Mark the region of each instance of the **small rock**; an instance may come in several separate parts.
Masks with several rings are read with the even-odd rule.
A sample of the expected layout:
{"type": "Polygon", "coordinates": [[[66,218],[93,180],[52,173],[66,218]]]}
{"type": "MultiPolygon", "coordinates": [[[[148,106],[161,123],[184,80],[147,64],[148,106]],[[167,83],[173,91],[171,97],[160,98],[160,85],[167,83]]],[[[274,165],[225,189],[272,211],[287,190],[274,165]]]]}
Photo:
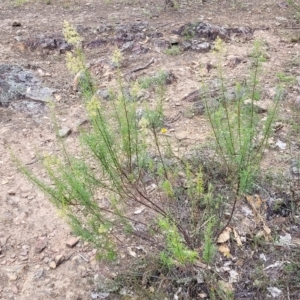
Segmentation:
{"type": "Polygon", "coordinates": [[[48,257],[44,257],[43,262],[47,264],[48,263],[52,260],[48,257]]]}
{"type": "Polygon", "coordinates": [[[298,160],[293,160],[291,164],[291,171],[292,175],[299,176],[300,176],[300,161],[298,160]]]}
{"type": "Polygon", "coordinates": [[[198,102],[194,102],[192,106],[192,111],[193,115],[200,115],[204,114],[205,110],[205,106],[203,102],[201,101],[196,101],[198,102]]]}
{"type": "Polygon", "coordinates": [[[139,121],[143,118],[146,118],[146,113],[144,109],[142,108],[138,108],[136,111],[136,115],[137,121],[139,121]]]}
{"type": "Polygon", "coordinates": [[[287,144],[283,142],[280,140],[278,140],[275,145],[281,150],[285,150],[287,145],[287,144]]]}
{"type": "Polygon", "coordinates": [[[55,260],[56,266],[60,265],[65,259],[64,255],[57,255],[55,258],[55,260]]]}
{"type": "Polygon", "coordinates": [[[35,252],[38,253],[42,252],[45,249],[47,245],[47,240],[45,239],[40,239],[36,242],[35,247],[35,252]]]}
{"type": "Polygon", "coordinates": [[[295,109],[300,110],[300,96],[299,96],[295,99],[294,104],[295,109]]]}
{"type": "Polygon", "coordinates": [[[27,265],[21,264],[22,265],[18,265],[8,266],[6,269],[5,267],[5,271],[12,273],[21,274],[27,269],[27,265]]]}
{"type": "Polygon", "coordinates": [[[35,280],[39,279],[44,276],[44,269],[39,269],[36,273],[35,271],[34,278],[35,280]]]}
{"type": "Polygon", "coordinates": [[[281,22],[285,22],[289,20],[288,19],[284,17],[275,17],[276,20],[281,22]]]}
{"type": "Polygon", "coordinates": [[[14,20],[12,23],[12,27],[17,27],[21,26],[21,22],[17,20],[14,20]]]}
{"type": "Polygon", "coordinates": [[[206,42],[201,43],[193,44],[191,48],[192,50],[202,53],[208,52],[211,48],[211,47],[210,43],[206,42]]]}
{"type": "Polygon", "coordinates": [[[227,58],[228,61],[227,66],[231,67],[232,68],[236,67],[236,66],[242,62],[243,62],[243,59],[240,57],[233,55],[229,55],[227,58]]]}
{"type": "Polygon", "coordinates": [[[175,35],[169,37],[169,41],[171,45],[178,45],[180,41],[180,40],[179,36],[175,35]]]}
{"type": "Polygon", "coordinates": [[[132,41],[127,41],[129,42],[124,43],[122,47],[121,48],[121,52],[128,51],[132,49],[134,45],[134,42],[132,41]]]}
{"type": "Polygon", "coordinates": [[[29,195],[28,195],[27,199],[30,200],[34,199],[35,197],[36,196],[31,194],[29,195]]]}
{"type": "Polygon", "coordinates": [[[94,299],[104,299],[108,297],[109,297],[110,293],[102,293],[92,292],[91,294],[91,298],[94,299]]]}
{"type": "Polygon", "coordinates": [[[104,89],[101,89],[97,90],[96,94],[100,96],[102,98],[106,100],[110,100],[110,94],[108,90],[104,89]]]}
{"type": "Polygon", "coordinates": [[[184,52],[185,51],[186,51],[190,49],[192,45],[190,42],[184,41],[184,43],[183,41],[181,45],[184,52]]]}
{"type": "Polygon", "coordinates": [[[52,269],[56,269],[56,265],[57,266],[55,262],[53,261],[52,260],[49,264],[49,267],[52,269]]]}
{"type": "Polygon", "coordinates": [[[82,126],[90,122],[89,121],[88,119],[80,119],[75,122],[75,126],[77,129],[82,126]]]}
{"type": "Polygon", "coordinates": [[[245,107],[250,111],[252,111],[252,108],[255,113],[260,114],[267,112],[267,108],[265,107],[263,107],[262,103],[258,103],[256,100],[256,104],[253,104],[251,99],[248,99],[244,100],[245,107]]]}
{"type": "Polygon", "coordinates": [[[199,101],[200,99],[200,95],[201,95],[199,90],[194,90],[196,91],[193,91],[188,94],[181,99],[181,101],[194,102],[199,101]]]}
{"type": "Polygon", "coordinates": [[[72,131],[71,129],[67,127],[65,127],[61,128],[58,132],[58,136],[61,138],[67,137],[72,131]]]}
{"type": "Polygon", "coordinates": [[[71,237],[66,243],[66,246],[70,248],[72,248],[79,242],[79,238],[75,237],[71,237]]]}
{"type": "Polygon", "coordinates": [[[273,298],[277,298],[281,296],[282,295],[282,291],[276,287],[268,287],[267,289],[272,296],[273,298]]]}
{"type": "Polygon", "coordinates": [[[16,281],[18,277],[16,274],[10,274],[9,276],[9,280],[12,281],[16,281]]]}

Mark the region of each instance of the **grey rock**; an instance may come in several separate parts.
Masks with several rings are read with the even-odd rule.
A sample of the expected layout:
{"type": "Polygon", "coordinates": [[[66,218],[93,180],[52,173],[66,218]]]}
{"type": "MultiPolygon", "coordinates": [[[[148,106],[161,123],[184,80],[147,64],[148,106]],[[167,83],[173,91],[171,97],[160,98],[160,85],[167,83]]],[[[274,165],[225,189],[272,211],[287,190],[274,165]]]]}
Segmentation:
{"type": "Polygon", "coordinates": [[[300,110],[300,96],[299,96],[295,99],[294,104],[295,109],[300,110]]]}
{"type": "Polygon", "coordinates": [[[65,127],[61,128],[58,132],[58,136],[61,138],[67,137],[72,131],[71,129],[67,127],[65,127]]]}
{"type": "Polygon", "coordinates": [[[210,41],[214,41],[218,37],[224,40],[229,40],[233,35],[242,37],[246,39],[251,39],[253,35],[253,30],[249,27],[239,27],[227,28],[214,25],[207,23],[199,22],[193,23],[188,23],[180,27],[177,31],[172,31],[181,36],[191,38],[204,39],[210,41]]]}
{"type": "Polygon", "coordinates": [[[300,161],[298,160],[293,160],[291,164],[291,168],[290,170],[292,175],[296,176],[300,176],[300,161]]]}
{"type": "Polygon", "coordinates": [[[89,120],[87,119],[80,119],[76,121],[75,124],[76,129],[77,129],[82,126],[89,123],[89,120]]]}
{"type": "Polygon", "coordinates": [[[94,299],[107,299],[105,298],[109,297],[110,293],[100,293],[92,292],[91,294],[91,298],[94,299]]]}
{"type": "Polygon", "coordinates": [[[35,272],[34,277],[35,280],[42,279],[40,278],[44,277],[45,272],[44,269],[39,269],[39,270],[35,272]]]}
{"type": "Polygon", "coordinates": [[[100,89],[95,93],[101,97],[106,100],[110,100],[111,96],[110,98],[110,94],[108,90],[104,89],[100,89]]]}
{"type": "Polygon", "coordinates": [[[46,87],[34,87],[36,88],[31,88],[27,89],[25,96],[27,98],[31,100],[37,101],[48,102],[52,99],[52,95],[55,91],[56,90],[46,87]]]}
{"type": "Polygon", "coordinates": [[[22,109],[34,112],[39,112],[41,107],[43,107],[45,103],[53,99],[52,94],[56,91],[47,87],[42,86],[42,82],[35,74],[30,71],[22,69],[20,66],[14,65],[4,64],[0,64],[0,105],[5,106],[5,107],[10,106],[15,109],[22,110],[22,109]]]}
{"type": "Polygon", "coordinates": [[[276,20],[281,22],[285,22],[289,20],[288,19],[284,17],[275,17],[276,20]]]}
{"type": "Polygon", "coordinates": [[[12,27],[20,27],[21,26],[21,22],[17,20],[14,20],[12,23],[12,27]]]}
{"type": "Polygon", "coordinates": [[[183,41],[181,45],[184,52],[185,51],[186,51],[190,49],[192,45],[190,42],[184,41],[184,43],[183,41]]]}
{"type": "Polygon", "coordinates": [[[181,101],[194,102],[198,101],[200,100],[200,96],[201,96],[200,90],[196,90],[194,91],[193,91],[188,94],[181,99],[181,101]]]}
{"type": "Polygon", "coordinates": [[[145,115],[145,110],[142,108],[138,108],[136,111],[136,117],[139,122],[145,115]]]}
{"type": "Polygon", "coordinates": [[[169,41],[171,45],[178,45],[180,41],[180,37],[178,35],[174,35],[169,37],[169,41]]]}
{"type": "Polygon", "coordinates": [[[268,287],[267,289],[272,296],[274,298],[278,298],[282,295],[282,291],[276,287],[268,287]]]}
{"type": "Polygon", "coordinates": [[[194,103],[193,103],[192,107],[192,111],[194,115],[200,115],[204,114],[205,110],[205,106],[203,102],[202,101],[198,101],[194,103]]]}
{"type": "Polygon", "coordinates": [[[202,42],[204,43],[198,43],[192,44],[191,49],[198,52],[203,53],[208,52],[211,48],[211,44],[207,42],[202,42]]]}
{"type": "Polygon", "coordinates": [[[19,36],[15,36],[14,38],[17,42],[21,42],[23,39],[23,37],[19,36]]]}
{"type": "Polygon", "coordinates": [[[121,50],[122,52],[131,50],[133,48],[134,42],[132,41],[128,41],[130,42],[127,42],[124,44],[123,45],[121,48],[121,50]]]}
{"type": "Polygon", "coordinates": [[[155,48],[156,48],[160,51],[165,50],[169,48],[170,48],[171,44],[170,46],[170,42],[162,39],[155,39],[154,41],[153,39],[153,44],[155,48]]]}

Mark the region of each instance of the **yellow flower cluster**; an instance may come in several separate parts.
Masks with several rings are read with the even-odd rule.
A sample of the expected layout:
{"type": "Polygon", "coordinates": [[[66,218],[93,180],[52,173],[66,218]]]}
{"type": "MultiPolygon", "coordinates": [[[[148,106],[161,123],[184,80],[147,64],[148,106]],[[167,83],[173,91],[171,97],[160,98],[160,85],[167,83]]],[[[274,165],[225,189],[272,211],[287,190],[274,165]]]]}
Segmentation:
{"type": "Polygon", "coordinates": [[[85,63],[83,58],[79,55],[73,55],[72,53],[68,52],[67,54],[66,52],[66,57],[67,67],[70,72],[74,74],[77,74],[84,70],[85,70],[85,63]]]}
{"type": "Polygon", "coordinates": [[[64,20],[63,33],[64,37],[68,43],[72,45],[77,49],[83,48],[82,47],[82,38],[78,33],[76,30],[69,22],[65,21],[64,20]]]}
{"type": "Polygon", "coordinates": [[[55,166],[57,166],[61,164],[61,160],[56,156],[48,154],[44,159],[43,162],[44,167],[47,169],[51,169],[55,166]]]}
{"type": "Polygon", "coordinates": [[[96,117],[98,113],[98,111],[100,108],[100,102],[97,96],[95,94],[91,99],[91,100],[86,103],[86,108],[88,112],[90,117],[96,117]]]}
{"type": "Polygon", "coordinates": [[[112,58],[112,62],[115,64],[117,65],[115,66],[119,66],[123,59],[123,57],[121,51],[117,48],[116,48],[113,54],[112,58]]]}
{"type": "Polygon", "coordinates": [[[167,129],[166,128],[162,128],[161,131],[162,135],[163,134],[167,133],[167,129]]]}

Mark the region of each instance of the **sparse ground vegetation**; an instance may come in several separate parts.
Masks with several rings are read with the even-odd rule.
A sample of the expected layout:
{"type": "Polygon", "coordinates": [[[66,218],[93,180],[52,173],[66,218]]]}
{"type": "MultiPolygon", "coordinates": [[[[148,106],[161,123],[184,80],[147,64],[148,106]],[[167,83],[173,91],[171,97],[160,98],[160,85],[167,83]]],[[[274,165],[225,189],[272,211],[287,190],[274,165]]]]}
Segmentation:
{"type": "MultiPolygon", "coordinates": [[[[10,17],[28,11],[36,4],[40,12],[51,11],[61,18],[49,35],[36,31],[34,35],[25,27],[32,28],[30,21],[11,20],[14,42],[5,32],[4,39],[17,54],[13,56],[0,40],[4,69],[0,76],[0,100],[7,99],[13,91],[12,104],[1,107],[3,141],[0,145],[3,152],[3,195],[0,222],[5,228],[0,236],[0,264],[5,267],[0,273],[0,295],[7,298],[32,299],[35,292],[49,299],[203,299],[300,299],[299,256],[300,252],[299,203],[300,191],[299,124],[300,90],[298,41],[295,37],[299,7],[298,2],[255,4],[266,9],[262,15],[253,4],[240,1],[186,1],[155,2],[150,8],[149,3],[104,1],[101,8],[107,10],[99,24],[99,4],[96,0],[89,3],[74,2],[17,0],[12,3],[6,1],[1,7],[10,17]],[[34,75],[38,75],[54,89],[47,105],[35,95],[48,88],[36,88],[34,75]],[[20,65],[29,72],[14,75],[6,64],[10,61],[20,65]],[[241,15],[239,22],[229,24],[232,14],[241,15]],[[73,237],[65,243],[64,252],[58,237],[73,237]],[[33,103],[38,103],[44,110],[33,114],[33,103]],[[94,16],[88,25],[84,25],[86,12],[94,16]],[[160,16],[167,18],[173,26],[158,22],[160,16]],[[61,219],[56,216],[48,204],[49,198],[61,219]],[[25,128],[5,127],[10,124],[25,124],[25,128]],[[15,77],[15,90],[6,88],[15,77]],[[20,82],[32,81],[23,91],[20,82]],[[201,20],[190,9],[201,11],[201,20]],[[266,17],[270,25],[273,31],[264,27],[266,17]],[[275,21],[269,16],[269,11],[277,15],[275,21]],[[13,121],[8,117],[10,113],[19,118],[13,121]],[[5,232],[13,229],[20,234],[5,232]],[[28,187],[28,178],[34,185],[28,187]],[[292,30],[289,36],[283,35],[292,30]]],[[[49,14],[52,21],[58,19],[49,14]]]]}

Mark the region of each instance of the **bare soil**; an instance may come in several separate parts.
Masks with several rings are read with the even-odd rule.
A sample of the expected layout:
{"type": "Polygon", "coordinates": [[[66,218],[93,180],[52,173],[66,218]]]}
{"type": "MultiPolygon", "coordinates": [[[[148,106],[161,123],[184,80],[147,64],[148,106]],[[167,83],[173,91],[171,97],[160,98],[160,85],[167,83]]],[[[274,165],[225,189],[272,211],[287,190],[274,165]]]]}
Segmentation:
{"type": "MultiPolygon", "coordinates": [[[[48,39],[61,39],[64,20],[73,24],[84,38],[84,51],[91,70],[97,81],[100,89],[106,89],[114,84],[114,70],[110,67],[109,62],[115,48],[124,46],[127,37],[116,38],[115,33],[119,26],[125,26],[125,31],[134,24],[143,24],[141,39],[122,53],[126,59],[121,72],[138,77],[155,74],[162,69],[171,72],[176,78],[168,87],[165,106],[169,123],[169,131],[179,139],[182,147],[188,148],[204,143],[211,134],[209,125],[205,116],[194,109],[193,102],[182,100],[186,96],[200,87],[202,81],[212,86],[217,74],[217,59],[213,51],[203,52],[188,50],[177,56],[166,55],[164,48],[155,43],[157,37],[173,43],[175,31],[187,23],[200,21],[227,28],[249,27],[253,32],[253,36],[233,35],[226,41],[226,54],[224,58],[224,73],[229,86],[233,86],[237,80],[243,80],[249,73],[251,62],[250,56],[255,40],[260,40],[266,54],[261,81],[263,88],[262,105],[268,105],[274,93],[274,88],[278,82],[277,73],[286,73],[295,77],[300,76],[300,47],[298,41],[300,27],[293,15],[293,10],[283,1],[244,1],[208,0],[203,3],[181,3],[180,9],[165,6],[164,0],[142,1],[107,1],[95,0],[59,1],[52,0],[49,5],[42,1],[31,1],[18,5],[17,1],[2,0],[0,4],[0,64],[17,65],[36,74],[46,86],[55,90],[54,97],[58,121],[64,126],[71,128],[72,132],[66,139],[67,145],[75,152],[78,133],[76,122],[86,117],[80,98],[80,93],[74,90],[74,78],[66,68],[65,51],[56,42],[51,46],[44,45],[48,39]],[[146,65],[153,57],[155,62],[146,68],[135,72],[130,71],[146,65]],[[14,21],[20,22],[20,26],[13,26],[14,21]]],[[[47,198],[21,174],[12,158],[12,152],[42,178],[46,175],[39,165],[38,153],[54,153],[59,150],[55,142],[56,138],[49,110],[46,106],[32,112],[22,105],[0,107],[0,299],[16,299],[20,300],[39,299],[92,299],[95,274],[111,276],[114,271],[96,260],[94,249],[80,240],[73,248],[66,245],[72,234],[68,225],[51,204],[47,198]],[[64,256],[64,261],[53,269],[51,264],[59,254],[64,256]]],[[[263,211],[265,224],[279,235],[290,234],[295,248],[290,249],[267,243],[258,250],[250,244],[243,250],[232,246],[233,263],[238,270],[241,283],[235,283],[235,299],[273,299],[266,287],[273,287],[284,273],[281,268],[263,269],[276,262],[292,261],[299,266],[299,252],[300,242],[299,217],[293,220],[285,216],[277,216],[267,220],[263,211]],[[252,285],[256,278],[259,286],[261,275],[268,279],[263,287],[252,285]],[[266,261],[260,254],[266,252],[266,261]]],[[[285,83],[286,96],[280,104],[279,120],[283,126],[275,135],[274,142],[281,141],[289,145],[289,121],[293,114],[293,104],[300,95],[300,86],[297,80],[292,83],[285,83]]],[[[266,153],[262,167],[267,170],[277,170],[286,179],[290,171],[290,147],[281,148],[275,146],[266,153]]],[[[300,275],[295,270],[289,279],[284,276],[284,282],[279,283],[280,294],[276,299],[300,299],[300,275]]],[[[245,207],[252,211],[251,200],[238,205],[235,222],[245,221],[245,232],[253,236],[262,229],[262,222],[245,215],[245,207]]],[[[291,141],[294,158],[299,155],[299,138],[294,134],[291,141]]],[[[176,36],[181,42],[185,38],[176,36]]]]}

